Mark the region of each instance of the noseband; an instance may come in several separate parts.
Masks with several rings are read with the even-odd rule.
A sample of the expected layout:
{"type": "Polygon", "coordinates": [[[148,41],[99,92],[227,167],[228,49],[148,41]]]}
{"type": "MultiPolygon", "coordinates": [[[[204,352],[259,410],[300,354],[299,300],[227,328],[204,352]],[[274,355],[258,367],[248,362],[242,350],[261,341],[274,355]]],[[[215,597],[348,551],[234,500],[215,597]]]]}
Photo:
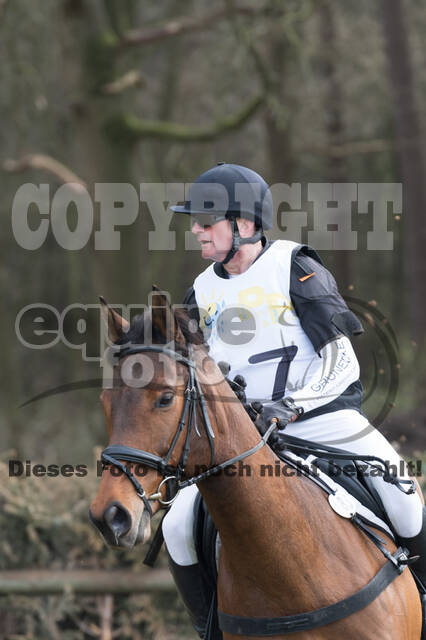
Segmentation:
{"type": "MultiPolygon", "coordinates": [[[[161,353],[188,367],[189,374],[187,383],[184,393],[184,403],[181,417],[175,434],[168,452],[163,458],[147,451],[124,445],[110,445],[102,451],[101,458],[104,463],[114,465],[124,473],[133,485],[148,512],[152,517],[152,510],[149,502],[158,500],[163,507],[169,507],[176,498],[180,490],[202,480],[227,467],[253,454],[265,444],[273,430],[277,427],[276,423],[272,423],[257,445],[245,452],[218,465],[213,466],[215,454],[214,439],[215,438],[207,411],[206,401],[197,376],[195,363],[193,359],[187,358],[180,353],[161,346],[130,345],[119,349],[114,354],[119,360],[133,354],[149,352],[161,353]],[[200,437],[197,421],[197,404],[201,410],[203,426],[207,436],[210,448],[210,466],[205,472],[182,481],[189,452],[190,440],[193,428],[200,437]],[[156,492],[147,497],[143,488],[134,475],[120,460],[145,465],[158,471],[163,477],[156,492]],[[170,459],[187,422],[188,425],[183,450],[176,468],[170,465],[170,459]],[[166,484],[166,500],[162,500],[161,489],[166,484]]],[[[192,353],[191,345],[188,345],[190,356],[192,353]]]]}

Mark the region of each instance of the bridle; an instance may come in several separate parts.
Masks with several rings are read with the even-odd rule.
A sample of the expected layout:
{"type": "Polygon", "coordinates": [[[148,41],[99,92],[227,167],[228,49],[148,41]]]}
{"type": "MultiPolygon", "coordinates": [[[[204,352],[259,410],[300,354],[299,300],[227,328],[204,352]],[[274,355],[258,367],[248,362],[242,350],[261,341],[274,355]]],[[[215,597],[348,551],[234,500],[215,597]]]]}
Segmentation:
{"type": "Polygon", "coordinates": [[[150,501],[158,501],[162,507],[168,508],[176,498],[180,490],[202,480],[252,454],[265,445],[273,430],[277,429],[277,423],[272,423],[259,442],[252,448],[226,461],[214,466],[215,451],[214,442],[215,436],[213,432],[207,410],[206,400],[197,376],[196,364],[192,357],[192,347],[188,344],[189,358],[178,352],[159,345],[132,345],[118,348],[113,355],[119,360],[133,354],[149,352],[161,353],[185,365],[188,369],[189,374],[184,394],[184,404],[178,426],[167,454],[162,457],[147,451],[124,445],[110,445],[102,451],[101,458],[104,463],[113,465],[121,470],[133,485],[148,512],[152,516],[150,501]],[[201,437],[197,421],[197,404],[200,407],[203,425],[210,447],[210,467],[205,471],[188,479],[182,480],[184,474],[190,447],[190,440],[193,429],[201,437]],[[162,479],[155,493],[147,496],[142,486],[130,469],[120,461],[130,462],[145,465],[156,470],[162,475],[162,479]],[[186,424],[187,430],[182,453],[176,467],[170,465],[170,460],[173,453],[186,424]],[[161,488],[166,484],[166,500],[162,499],[161,488]]]}

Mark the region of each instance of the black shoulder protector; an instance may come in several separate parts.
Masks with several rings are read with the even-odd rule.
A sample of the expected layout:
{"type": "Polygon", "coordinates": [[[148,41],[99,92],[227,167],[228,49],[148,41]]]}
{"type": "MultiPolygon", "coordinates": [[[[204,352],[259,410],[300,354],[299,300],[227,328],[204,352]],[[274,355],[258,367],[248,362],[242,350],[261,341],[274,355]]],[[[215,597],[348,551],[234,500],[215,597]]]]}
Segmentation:
{"type": "Polygon", "coordinates": [[[364,332],[363,326],[358,318],[353,312],[348,309],[347,311],[338,312],[334,314],[331,318],[332,323],[346,336],[348,337],[360,335],[364,332]]]}
{"type": "Polygon", "coordinates": [[[329,342],[343,335],[349,337],[363,333],[363,327],[356,315],[350,310],[338,290],[336,282],[332,275],[323,265],[321,260],[315,250],[305,244],[296,248],[293,253],[290,281],[290,293],[292,302],[303,329],[310,339],[317,353],[329,342]]]}

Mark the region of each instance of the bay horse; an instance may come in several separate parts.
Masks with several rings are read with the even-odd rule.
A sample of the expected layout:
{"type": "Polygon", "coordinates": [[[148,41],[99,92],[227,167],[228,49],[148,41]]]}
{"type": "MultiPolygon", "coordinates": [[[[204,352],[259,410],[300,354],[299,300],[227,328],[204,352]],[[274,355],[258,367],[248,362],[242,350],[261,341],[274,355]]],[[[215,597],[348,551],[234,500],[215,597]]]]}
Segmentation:
{"type": "MultiPolygon", "coordinates": [[[[158,291],[153,295],[151,312],[135,319],[131,325],[101,299],[110,339],[119,349],[113,387],[101,393],[109,437],[110,460],[125,472],[120,475],[103,472],[98,492],[90,507],[90,518],[110,546],[132,548],[135,544],[147,542],[151,535],[150,519],[166,501],[167,475],[180,466],[182,484],[196,476],[201,468],[211,468],[249,452],[243,461],[250,466],[250,473],[204,475],[197,484],[220,536],[221,546],[218,563],[218,610],[231,616],[270,618],[296,615],[332,605],[364,588],[387,562],[377,546],[348,520],[337,515],[330,507],[322,490],[305,477],[266,475],[261,471],[275,465],[277,458],[273,451],[260,440],[259,432],[208,353],[199,330],[195,330],[185,313],[172,310],[166,298],[158,291]],[[136,449],[146,462],[142,478],[133,474],[129,462],[136,449]],[[197,391],[201,402],[196,405],[188,399],[197,391]],[[144,371],[150,374],[141,386],[135,379],[145,376],[144,371]],[[148,326],[152,346],[145,346],[148,326]],[[175,347],[169,349],[170,337],[175,347]]],[[[405,570],[367,606],[343,619],[309,630],[272,635],[276,638],[294,638],[298,640],[419,640],[421,633],[421,608],[416,585],[409,571],[405,570]]],[[[226,640],[248,637],[260,640],[264,635],[223,633],[226,640]]],[[[395,544],[387,538],[386,550],[395,551],[395,544]]]]}

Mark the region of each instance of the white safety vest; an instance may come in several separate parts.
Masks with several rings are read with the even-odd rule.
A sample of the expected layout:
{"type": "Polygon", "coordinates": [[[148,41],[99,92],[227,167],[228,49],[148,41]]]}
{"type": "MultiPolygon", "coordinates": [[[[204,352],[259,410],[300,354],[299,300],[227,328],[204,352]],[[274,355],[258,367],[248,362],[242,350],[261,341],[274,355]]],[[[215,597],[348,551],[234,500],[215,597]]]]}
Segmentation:
{"type": "Polygon", "coordinates": [[[210,355],[216,362],[225,361],[231,365],[230,377],[242,373],[247,383],[246,394],[249,401],[257,400],[264,402],[290,396],[293,392],[306,386],[312,378],[318,377],[323,365],[322,360],[315,351],[296,314],[290,299],[290,276],[292,252],[299,244],[286,240],[275,241],[244,273],[227,279],[222,278],[215,274],[213,263],[195,279],[194,286],[196,301],[200,311],[200,324],[210,348],[210,355]]]}

